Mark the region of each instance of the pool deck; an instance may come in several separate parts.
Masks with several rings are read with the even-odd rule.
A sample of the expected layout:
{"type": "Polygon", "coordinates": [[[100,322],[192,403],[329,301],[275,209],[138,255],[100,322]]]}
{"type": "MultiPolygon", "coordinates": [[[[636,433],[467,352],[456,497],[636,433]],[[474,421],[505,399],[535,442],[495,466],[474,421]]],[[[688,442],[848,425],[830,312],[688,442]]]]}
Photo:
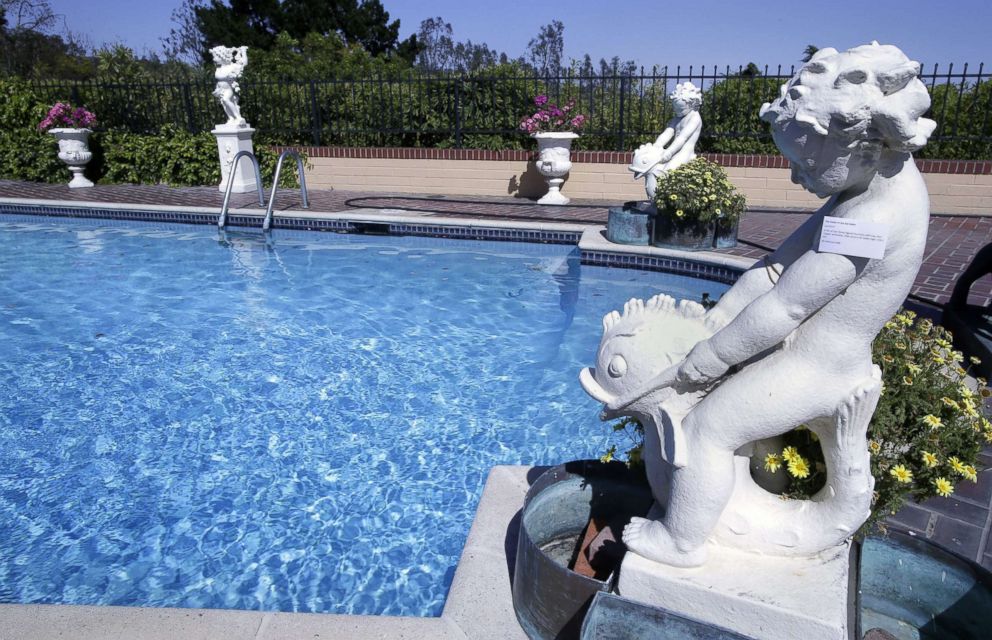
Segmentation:
{"type": "MultiPolygon", "coordinates": [[[[491,475],[457,571],[443,616],[428,619],[143,608],[0,605],[0,638],[172,638],[269,638],[298,637],[383,638],[451,638],[522,637],[509,598],[516,516],[532,474],[522,467],[496,467],[491,475]]],[[[375,216],[499,227],[558,228],[587,231],[582,240],[598,236],[613,202],[575,201],[564,207],[543,206],[517,198],[487,198],[312,190],[308,215],[373,220],[375,216]]],[[[933,499],[920,505],[910,504],[889,519],[892,523],[992,569],[992,448],[986,448],[979,461],[986,469],[979,473],[978,483],[960,483],[952,497],[933,499]]],[[[978,249],[992,240],[992,211],[986,216],[932,215],[924,261],[908,301],[937,318],[955,283],[978,249]]],[[[117,185],[71,190],[64,186],[0,180],[0,203],[85,202],[116,208],[166,207],[219,210],[224,197],[215,187],[187,188],[135,185],[117,185]]],[[[706,261],[740,265],[760,257],[780,243],[811,214],[808,210],[750,210],[741,223],[738,248],[705,254],[706,261]]],[[[987,276],[974,285],[969,302],[978,305],[992,304],[992,277],[987,276]]],[[[277,213],[300,215],[299,191],[280,191],[277,213]]],[[[231,210],[258,210],[253,194],[234,194],[231,210]]]]}
{"type": "MultiPolygon", "coordinates": [[[[530,226],[536,224],[605,225],[608,206],[616,206],[616,202],[576,200],[565,206],[543,206],[522,198],[488,198],[464,196],[430,196],[330,190],[310,190],[310,213],[342,214],[375,211],[427,219],[454,218],[482,222],[518,223],[530,226]]],[[[992,213],[991,209],[988,216],[932,215],[925,258],[911,293],[926,302],[942,304],[947,302],[955,282],[978,250],[992,239],[992,213]]],[[[214,208],[219,212],[224,196],[216,187],[179,188],[155,185],[99,185],[92,188],[70,189],[66,186],[0,180],[0,198],[24,201],[59,201],[103,203],[109,205],[166,206],[188,208],[214,208]]],[[[775,248],[809,216],[809,210],[750,210],[742,220],[739,236],[741,244],[734,248],[717,252],[731,256],[756,259],[766,254],[765,248],[775,248]]],[[[276,213],[301,212],[299,190],[286,189],[279,192],[276,213]]],[[[992,303],[992,278],[987,277],[974,284],[970,303],[980,305],[992,303]]],[[[259,205],[254,194],[232,194],[231,211],[257,209],[259,205]]]]}

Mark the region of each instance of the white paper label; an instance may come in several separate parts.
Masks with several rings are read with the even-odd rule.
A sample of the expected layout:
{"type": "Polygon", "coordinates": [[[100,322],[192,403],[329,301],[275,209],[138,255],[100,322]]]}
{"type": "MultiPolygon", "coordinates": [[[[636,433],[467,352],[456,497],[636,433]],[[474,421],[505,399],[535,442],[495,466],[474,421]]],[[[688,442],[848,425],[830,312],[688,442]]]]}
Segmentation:
{"type": "Polygon", "coordinates": [[[887,238],[888,225],[881,223],[826,216],[823,221],[818,251],[853,256],[879,259],[883,257],[887,238]]]}

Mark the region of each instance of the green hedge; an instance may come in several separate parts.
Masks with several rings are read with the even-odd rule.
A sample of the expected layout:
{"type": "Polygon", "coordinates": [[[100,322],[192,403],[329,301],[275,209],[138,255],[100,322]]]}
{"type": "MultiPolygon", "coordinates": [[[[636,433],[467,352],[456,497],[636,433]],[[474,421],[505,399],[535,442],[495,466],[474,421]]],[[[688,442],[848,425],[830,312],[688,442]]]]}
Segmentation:
{"type": "MultiPolygon", "coordinates": [[[[165,126],[156,134],[139,134],[120,131],[98,131],[91,136],[90,147],[95,155],[86,168],[86,177],[103,184],[163,184],[173,186],[197,186],[217,184],[221,179],[215,137],[209,133],[192,134],[173,126],[165,126]]],[[[51,105],[22,81],[0,79],[0,178],[39,182],[58,183],[68,182],[69,173],[65,165],[57,159],[57,144],[53,136],[38,131],[37,127],[51,105]]],[[[278,156],[266,147],[270,141],[262,138],[255,150],[261,166],[264,184],[271,181],[278,156]]],[[[296,186],[297,182],[292,162],[285,164],[280,186],[296,186]]]]}

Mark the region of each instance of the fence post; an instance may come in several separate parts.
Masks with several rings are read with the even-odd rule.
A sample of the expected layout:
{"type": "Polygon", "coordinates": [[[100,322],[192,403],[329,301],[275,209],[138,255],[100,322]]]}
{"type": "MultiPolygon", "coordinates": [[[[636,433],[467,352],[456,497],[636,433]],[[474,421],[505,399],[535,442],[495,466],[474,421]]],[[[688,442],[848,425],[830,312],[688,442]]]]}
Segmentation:
{"type": "Polygon", "coordinates": [[[624,123],[625,117],[625,98],[627,82],[627,76],[620,76],[620,86],[617,130],[618,134],[618,140],[617,151],[624,151],[625,136],[624,123]]]}
{"type": "Polygon", "coordinates": [[[70,91],[72,104],[79,105],[81,102],[79,94],[78,85],[73,84],[70,91]]]}
{"type": "Polygon", "coordinates": [[[461,106],[460,102],[461,96],[461,90],[462,78],[458,77],[455,81],[455,99],[454,103],[455,115],[455,148],[460,149],[462,146],[462,134],[461,111],[461,106]]]}
{"type": "Polygon", "coordinates": [[[321,122],[319,109],[317,101],[316,90],[316,84],[315,80],[311,79],[309,85],[311,108],[311,119],[312,135],[314,146],[321,146],[321,122]]]}
{"type": "Polygon", "coordinates": [[[194,134],[198,133],[198,128],[196,124],[195,113],[191,95],[190,83],[186,82],[183,86],[183,98],[186,111],[187,121],[187,125],[189,133],[194,134]]]}

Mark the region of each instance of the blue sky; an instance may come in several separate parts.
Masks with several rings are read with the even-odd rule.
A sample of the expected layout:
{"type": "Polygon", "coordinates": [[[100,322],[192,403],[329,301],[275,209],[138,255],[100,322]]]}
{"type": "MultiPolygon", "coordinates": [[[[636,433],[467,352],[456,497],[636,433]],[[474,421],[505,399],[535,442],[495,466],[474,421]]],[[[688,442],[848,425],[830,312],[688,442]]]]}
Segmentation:
{"type": "MultiPolygon", "coordinates": [[[[538,3],[531,0],[491,0],[485,3],[462,0],[381,0],[392,18],[400,18],[403,37],[416,31],[422,19],[439,15],[453,26],[455,39],[486,43],[513,56],[521,55],[541,26],[557,18],[565,24],[565,55],[577,59],[587,52],[596,60],[616,55],[646,65],[737,65],[753,61],[760,65],[797,63],[807,43],[844,49],[875,40],[900,46],[907,54],[929,66],[935,62],[992,66],[992,38],[988,37],[992,16],[992,0],[965,0],[942,2],[915,0],[810,1],[792,0],[688,0],[684,2],[580,0],[538,3]]],[[[52,0],[52,9],[65,16],[69,29],[86,35],[93,45],[120,41],[138,50],[158,50],[171,25],[170,16],[181,0],[52,0]]]]}

